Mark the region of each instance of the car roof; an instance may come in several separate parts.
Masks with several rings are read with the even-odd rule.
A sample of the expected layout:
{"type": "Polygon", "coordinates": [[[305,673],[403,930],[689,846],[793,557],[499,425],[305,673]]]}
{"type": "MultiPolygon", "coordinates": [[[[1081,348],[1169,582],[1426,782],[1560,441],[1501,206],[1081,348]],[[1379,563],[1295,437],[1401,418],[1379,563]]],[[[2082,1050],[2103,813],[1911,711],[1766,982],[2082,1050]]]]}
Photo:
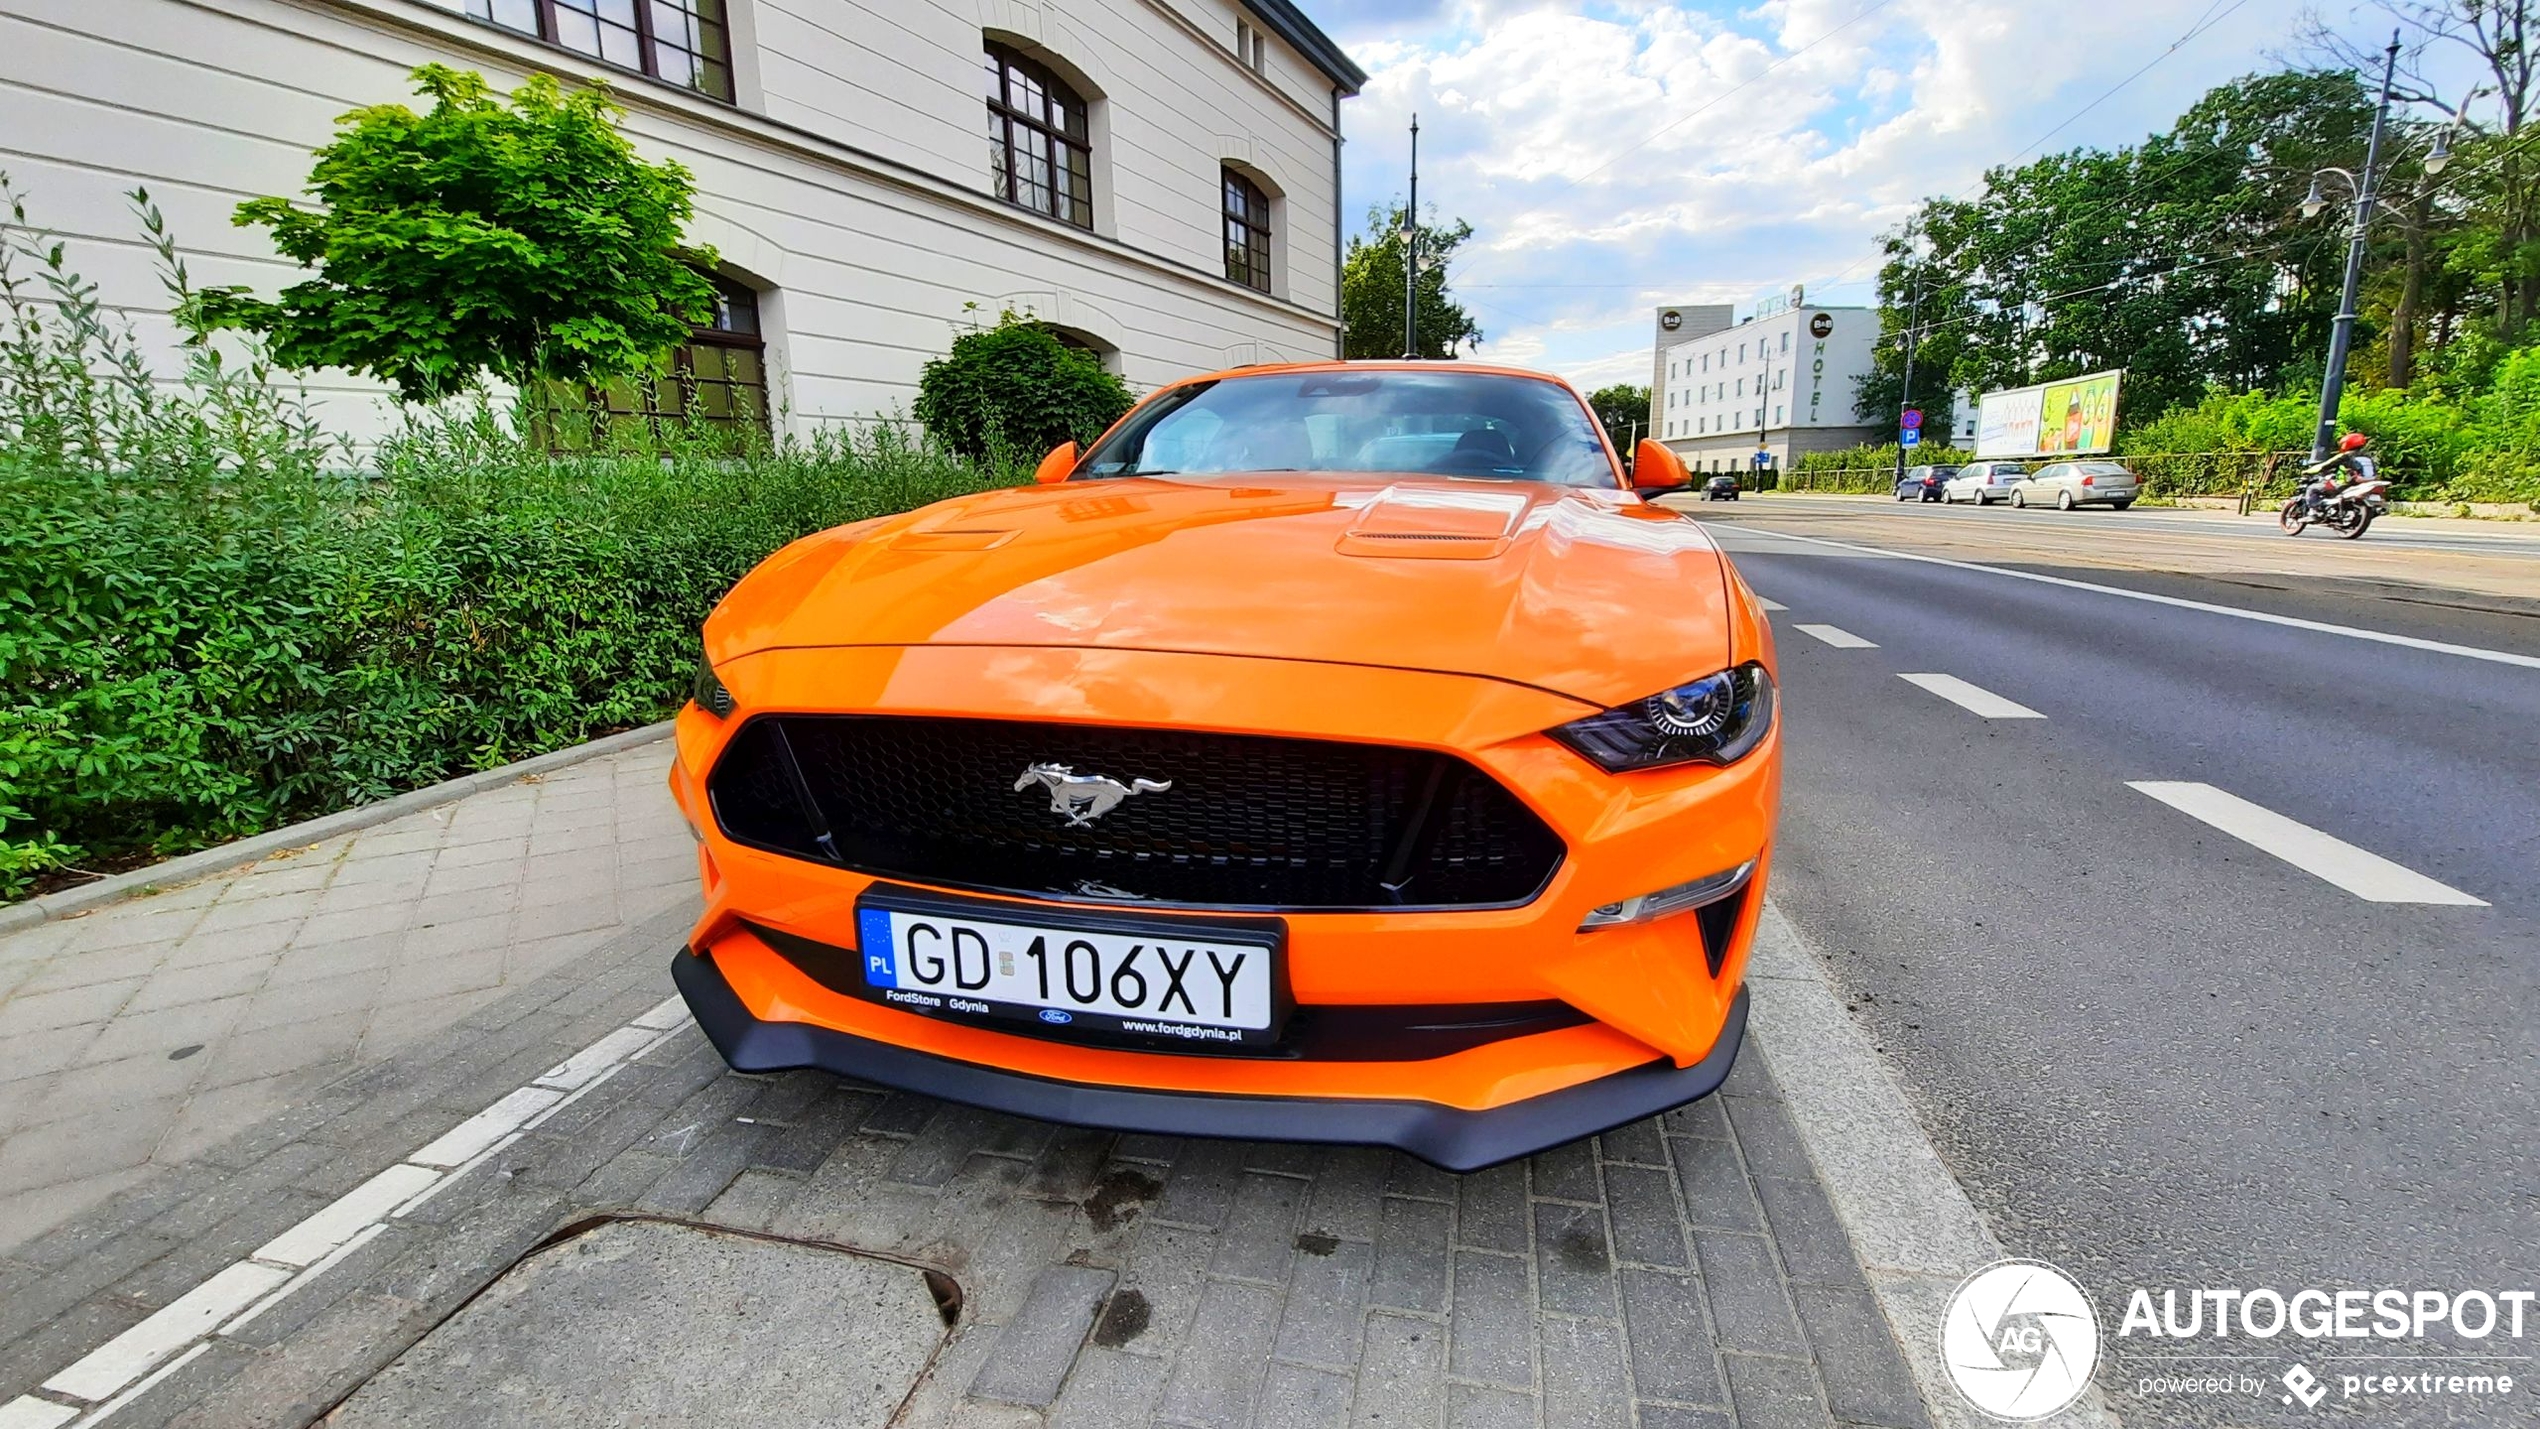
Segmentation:
{"type": "Polygon", "coordinates": [[[1534,379],[1561,387],[1576,395],[1580,389],[1562,377],[1539,370],[1450,359],[1434,360],[1404,359],[1354,359],[1305,362],[1252,364],[1194,374],[1163,385],[1168,388],[1195,382],[1247,376],[1324,372],[1421,371],[1448,371],[1534,379]]]}

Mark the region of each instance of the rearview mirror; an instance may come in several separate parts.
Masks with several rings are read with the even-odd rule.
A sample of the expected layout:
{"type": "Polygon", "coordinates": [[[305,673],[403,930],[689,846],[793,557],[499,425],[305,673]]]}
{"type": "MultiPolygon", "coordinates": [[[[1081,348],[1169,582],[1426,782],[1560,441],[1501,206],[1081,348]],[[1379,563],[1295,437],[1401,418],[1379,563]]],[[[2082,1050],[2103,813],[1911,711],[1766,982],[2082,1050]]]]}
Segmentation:
{"type": "Polygon", "coordinates": [[[1077,443],[1069,441],[1053,449],[1041,459],[1033,475],[1036,484],[1056,484],[1065,481],[1071,473],[1079,458],[1079,448],[1077,443]]]}
{"type": "Polygon", "coordinates": [[[1657,440],[1644,438],[1635,447],[1632,479],[1636,492],[1646,500],[1670,490],[1681,489],[1689,483],[1689,475],[1681,459],[1669,448],[1657,440]]]}

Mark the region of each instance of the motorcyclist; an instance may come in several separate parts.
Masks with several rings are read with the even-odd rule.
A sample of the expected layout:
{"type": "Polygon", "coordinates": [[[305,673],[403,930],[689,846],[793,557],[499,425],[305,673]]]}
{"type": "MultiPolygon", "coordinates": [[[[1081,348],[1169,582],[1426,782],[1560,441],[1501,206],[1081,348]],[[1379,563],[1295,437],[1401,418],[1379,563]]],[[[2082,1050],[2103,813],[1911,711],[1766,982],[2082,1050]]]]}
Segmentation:
{"type": "Polygon", "coordinates": [[[2329,457],[2304,467],[2304,516],[2316,516],[2325,502],[2337,492],[2353,482],[2371,479],[2376,475],[2375,461],[2363,450],[2371,443],[2368,434],[2353,432],[2343,437],[2329,457]]]}

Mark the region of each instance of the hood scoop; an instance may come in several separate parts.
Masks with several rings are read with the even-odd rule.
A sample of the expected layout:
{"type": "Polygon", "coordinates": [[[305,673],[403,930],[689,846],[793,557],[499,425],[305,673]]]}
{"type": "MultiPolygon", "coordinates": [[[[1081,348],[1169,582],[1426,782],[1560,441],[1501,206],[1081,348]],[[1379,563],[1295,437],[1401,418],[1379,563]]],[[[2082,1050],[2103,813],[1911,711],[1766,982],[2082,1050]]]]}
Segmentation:
{"type": "Polygon", "coordinates": [[[1339,554],[1366,557],[1438,560],[1487,560],[1505,553],[1531,502],[1521,491],[1462,490],[1392,486],[1369,498],[1335,544],[1339,554]]]}
{"type": "Polygon", "coordinates": [[[967,528],[910,529],[891,538],[888,544],[892,550],[926,552],[975,552],[993,550],[1006,544],[1021,534],[1015,529],[967,528]]]}

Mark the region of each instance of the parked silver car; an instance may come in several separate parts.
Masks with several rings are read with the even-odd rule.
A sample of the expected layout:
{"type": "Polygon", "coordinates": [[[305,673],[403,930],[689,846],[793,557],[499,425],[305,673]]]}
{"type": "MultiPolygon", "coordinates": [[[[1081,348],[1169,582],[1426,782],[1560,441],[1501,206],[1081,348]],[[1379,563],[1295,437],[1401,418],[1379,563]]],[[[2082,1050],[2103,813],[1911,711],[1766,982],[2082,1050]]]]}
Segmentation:
{"type": "Polygon", "coordinates": [[[2007,498],[2011,488],[2028,474],[2028,467],[2019,461],[1981,460],[1967,464],[1946,481],[1942,489],[1942,501],[1947,502],[1973,501],[1980,505],[2007,498]]]}
{"type": "Polygon", "coordinates": [[[2057,461],[2042,467],[2012,486],[2009,496],[2014,507],[2051,503],[2063,511],[2090,504],[2108,505],[2123,511],[2140,495],[2141,485],[2135,473],[2112,460],[2057,461]]]}

